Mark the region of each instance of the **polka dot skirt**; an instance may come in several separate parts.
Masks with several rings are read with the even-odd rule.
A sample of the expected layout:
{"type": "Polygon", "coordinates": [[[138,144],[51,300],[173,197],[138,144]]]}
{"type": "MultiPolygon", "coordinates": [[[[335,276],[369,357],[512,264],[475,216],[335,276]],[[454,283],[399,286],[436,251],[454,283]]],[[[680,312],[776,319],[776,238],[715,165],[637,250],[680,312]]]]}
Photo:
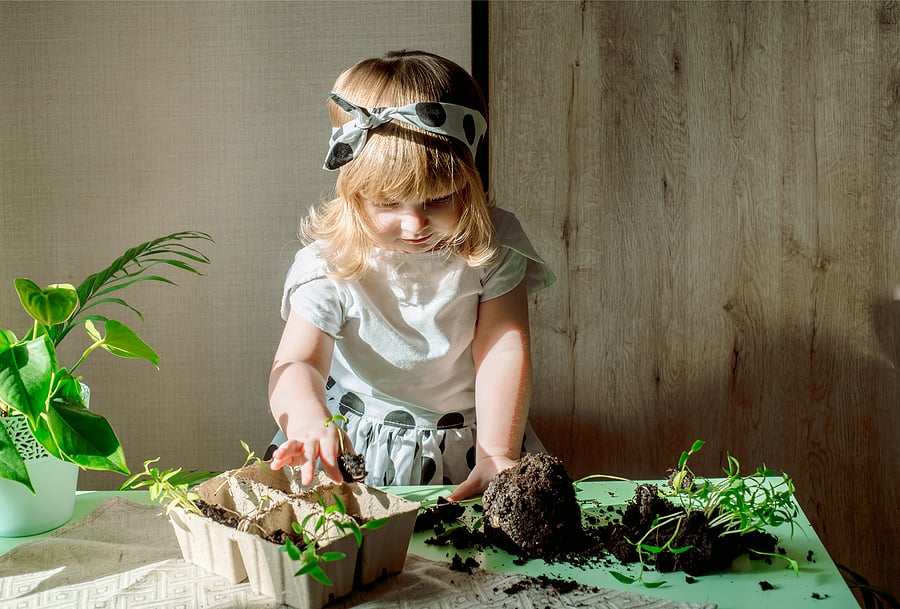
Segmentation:
{"type": "MultiPolygon", "coordinates": [[[[424,410],[392,406],[376,399],[365,397],[341,390],[330,377],[326,387],[328,406],[332,413],[344,415],[349,421],[344,427],[352,442],[355,451],[365,457],[368,474],[365,483],[374,486],[419,485],[439,484],[454,485],[464,482],[474,466],[476,429],[474,408],[466,412],[435,413],[424,410]]],[[[529,424],[526,429],[522,448],[523,452],[546,452],[529,424]]],[[[276,447],[287,439],[280,429],[273,439],[267,458],[276,447]]]]}

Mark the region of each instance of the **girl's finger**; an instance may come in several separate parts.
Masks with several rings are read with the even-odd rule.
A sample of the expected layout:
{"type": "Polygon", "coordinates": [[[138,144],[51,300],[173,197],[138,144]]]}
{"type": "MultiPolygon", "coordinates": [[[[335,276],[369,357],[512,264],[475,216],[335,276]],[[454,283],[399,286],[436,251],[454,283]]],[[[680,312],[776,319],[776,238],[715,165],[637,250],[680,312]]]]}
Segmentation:
{"type": "Polygon", "coordinates": [[[467,479],[459,484],[452,494],[448,496],[447,501],[452,502],[461,501],[469,498],[474,495],[478,494],[477,484],[470,479],[467,479]]]}
{"type": "Polygon", "coordinates": [[[272,460],[270,465],[270,469],[277,470],[287,465],[295,465],[300,462],[295,459],[299,452],[302,454],[303,446],[301,442],[294,440],[289,440],[284,443],[272,453],[272,460]]]}
{"type": "Polygon", "coordinates": [[[337,464],[338,454],[340,451],[340,445],[335,435],[327,435],[321,441],[319,447],[319,457],[322,465],[322,469],[325,474],[335,482],[340,482],[344,479],[337,464]]]}
{"type": "Polygon", "coordinates": [[[301,473],[301,484],[306,485],[311,484],[314,478],[315,463],[319,450],[319,446],[318,442],[313,441],[303,444],[301,452],[298,456],[301,473]]]}

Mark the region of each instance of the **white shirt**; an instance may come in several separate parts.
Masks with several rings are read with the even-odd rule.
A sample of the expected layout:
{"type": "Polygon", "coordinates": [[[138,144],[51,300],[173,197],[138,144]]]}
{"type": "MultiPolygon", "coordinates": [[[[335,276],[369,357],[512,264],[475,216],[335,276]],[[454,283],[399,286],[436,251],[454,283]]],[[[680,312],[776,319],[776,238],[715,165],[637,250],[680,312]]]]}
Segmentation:
{"type": "Polygon", "coordinates": [[[549,285],[556,279],[535,251],[514,214],[495,208],[490,211],[500,249],[493,264],[482,268],[470,268],[464,259],[446,252],[402,253],[375,248],[366,274],[359,281],[347,282],[326,277],[318,243],[299,250],[286,279],[281,315],[286,320],[291,310],[336,339],[330,375],[343,389],[396,406],[419,408],[438,413],[466,411],[474,407],[475,372],[471,349],[479,303],[505,294],[525,279],[529,294],[549,285]]]}

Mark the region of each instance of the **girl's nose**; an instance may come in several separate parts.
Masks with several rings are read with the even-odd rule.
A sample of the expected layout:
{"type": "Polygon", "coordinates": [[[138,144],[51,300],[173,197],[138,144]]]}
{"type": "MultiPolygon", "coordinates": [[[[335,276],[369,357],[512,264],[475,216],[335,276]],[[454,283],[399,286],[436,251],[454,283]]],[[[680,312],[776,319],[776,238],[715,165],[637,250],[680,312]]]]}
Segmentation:
{"type": "Polygon", "coordinates": [[[428,220],[427,213],[422,207],[418,207],[409,210],[404,215],[402,219],[402,229],[406,232],[412,234],[416,234],[428,225],[428,220]]]}

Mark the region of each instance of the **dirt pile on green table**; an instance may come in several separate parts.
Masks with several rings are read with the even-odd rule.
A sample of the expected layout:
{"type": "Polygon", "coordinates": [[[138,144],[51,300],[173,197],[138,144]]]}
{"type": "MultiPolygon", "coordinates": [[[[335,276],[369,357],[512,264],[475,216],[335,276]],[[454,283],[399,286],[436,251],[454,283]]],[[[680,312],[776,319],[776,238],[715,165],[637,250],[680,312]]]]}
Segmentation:
{"type": "Polygon", "coordinates": [[[484,533],[492,543],[514,554],[531,558],[551,558],[566,552],[580,541],[583,536],[581,512],[573,484],[560,459],[544,453],[525,454],[515,466],[500,473],[492,481],[483,495],[484,517],[484,533]]]}

